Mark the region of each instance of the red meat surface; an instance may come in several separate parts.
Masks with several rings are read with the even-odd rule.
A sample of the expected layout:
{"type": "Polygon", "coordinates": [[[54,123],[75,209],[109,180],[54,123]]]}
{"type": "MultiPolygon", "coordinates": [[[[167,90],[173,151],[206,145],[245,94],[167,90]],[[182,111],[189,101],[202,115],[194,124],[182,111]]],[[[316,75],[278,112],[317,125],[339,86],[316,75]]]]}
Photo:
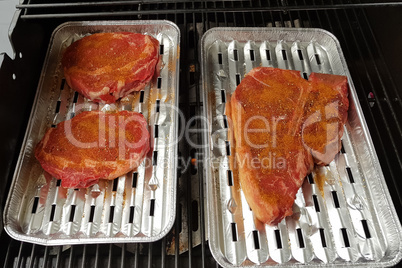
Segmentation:
{"type": "Polygon", "coordinates": [[[98,33],[87,36],[71,44],[64,53],[62,59],[62,65],[66,80],[70,87],[95,102],[108,103],[113,103],[118,99],[123,97],[134,91],[142,90],[146,86],[153,76],[159,59],[158,51],[159,43],[156,39],[150,36],[136,33],[122,32],[114,33],[98,33]]]}
{"type": "Polygon", "coordinates": [[[35,149],[35,156],[39,161],[44,170],[56,178],[61,180],[61,186],[67,188],[85,188],[97,183],[99,179],[106,179],[110,180],[125,174],[139,166],[143,160],[150,147],[149,142],[150,136],[145,118],[139,113],[127,111],[105,113],[100,111],[87,111],[79,114],[72,119],[59,123],[56,127],[48,130],[35,149]]]}
{"type": "Polygon", "coordinates": [[[274,225],[280,222],[284,217],[292,215],[292,208],[296,194],[308,174],[312,171],[314,164],[325,165],[332,161],[341,148],[340,140],[343,134],[343,126],[347,120],[348,100],[348,89],[347,78],[343,76],[312,73],[308,81],[302,78],[299,72],[266,67],[256,68],[249,72],[238,86],[232,96],[229,110],[234,137],[236,165],[241,186],[247,201],[256,218],[267,224],[274,225]]]}

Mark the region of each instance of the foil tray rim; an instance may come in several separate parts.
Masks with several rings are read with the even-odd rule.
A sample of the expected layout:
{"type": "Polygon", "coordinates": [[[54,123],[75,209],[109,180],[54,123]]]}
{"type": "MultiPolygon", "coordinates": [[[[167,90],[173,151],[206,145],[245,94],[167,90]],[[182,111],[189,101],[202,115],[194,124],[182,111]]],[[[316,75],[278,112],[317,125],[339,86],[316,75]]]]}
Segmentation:
{"type": "MultiPolygon", "coordinates": [[[[200,42],[201,50],[201,65],[203,85],[203,109],[204,115],[208,117],[210,103],[208,101],[208,87],[204,81],[207,74],[206,65],[207,67],[205,48],[208,36],[217,32],[267,32],[272,31],[281,32],[318,32],[326,35],[333,40],[336,44],[337,51],[341,59],[341,63],[346,73],[351,90],[349,92],[356,104],[356,109],[361,121],[367,144],[370,150],[370,155],[376,167],[377,175],[380,179],[381,190],[386,200],[393,218],[392,220],[398,232],[397,233],[400,241],[402,241],[402,227],[397,215],[396,210],[389,192],[375,149],[362,109],[358,100],[356,91],[339,41],[334,34],[327,30],[320,28],[299,28],[277,27],[215,27],[206,31],[203,35],[200,42]]],[[[242,265],[230,265],[223,253],[218,247],[218,240],[215,222],[213,219],[217,214],[211,200],[213,193],[211,182],[212,178],[212,165],[209,160],[211,157],[211,137],[207,135],[203,135],[203,140],[205,145],[204,154],[204,172],[206,176],[207,185],[206,189],[207,197],[207,207],[208,211],[215,211],[212,213],[208,213],[208,230],[207,234],[210,241],[211,253],[217,262],[224,267],[245,267],[242,265]]],[[[317,263],[305,263],[310,267],[337,266],[362,266],[377,267],[392,266],[398,264],[402,259],[402,243],[399,242],[399,251],[392,259],[384,262],[376,263],[359,262],[349,263],[333,263],[329,264],[317,263]]],[[[277,264],[275,266],[288,267],[298,267],[303,264],[277,264]]],[[[208,129],[209,134],[212,130],[210,124],[203,121],[204,128],[208,129]]],[[[246,267],[260,267],[262,266],[254,264],[246,267]]],[[[240,41],[232,37],[231,41],[240,41]]]]}
{"type": "MultiPolygon", "coordinates": [[[[180,61],[180,53],[179,49],[180,43],[180,29],[175,23],[169,20],[96,20],[92,21],[68,21],[61,24],[54,29],[51,35],[42,68],[41,73],[36,92],[31,109],[29,118],[24,135],[10,186],[10,190],[15,188],[17,184],[17,179],[21,171],[21,166],[23,161],[23,157],[26,152],[30,133],[33,126],[34,116],[38,108],[39,98],[43,89],[43,85],[45,78],[44,72],[45,72],[50,60],[50,53],[53,47],[54,39],[58,32],[66,27],[77,26],[135,26],[158,25],[171,27],[174,31],[175,37],[174,44],[176,48],[177,57],[174,61],[177,70],[179,69],[180,61]]],[[[176,205],[173,205],[169,208],[170,212],[170,216],[167,220],[167,225],[159,234],[149,237],[145,236],[131,237],[109,237],[91,238],[49,239],[36,237],[21,233],[10,226],[11,222],[8,216],[11,204],[11,190],[6,200],[3,212],[3,223],[4,229],[9,236],[20,241],[34,243],[39,245],[48,246],[85,244],[112,243],[151,242],[158,241],[168,234],[174,224],[176,211],[176,205]]],[[[178,161],[177,154],[173,154],[173,161],[174,166],[171,170],[172,174],[173,184],[170,195],[174,196],[174,203],[178,201],[176,199],[177,185],[177,165],[178,161]]],[[[178,108],[179,78],[179,72],[172,78],[175,79],[174,96],[173,104],[178,108]]],[[[178,114],[174,119],[173,133],[177,137],[178,129],[178,114]]],[[[178,143],[174,142],[171,150],[177,151],[178,143]]]]}

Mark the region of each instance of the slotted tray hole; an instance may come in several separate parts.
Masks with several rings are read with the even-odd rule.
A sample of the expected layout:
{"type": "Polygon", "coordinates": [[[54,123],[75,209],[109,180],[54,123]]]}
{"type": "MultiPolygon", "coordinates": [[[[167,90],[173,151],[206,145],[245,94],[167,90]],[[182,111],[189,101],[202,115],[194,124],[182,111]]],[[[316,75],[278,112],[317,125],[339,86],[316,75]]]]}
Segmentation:
{"type": "Polygon", "coordinates": [[[158,151],[153,151],[153,159],[152,157],[153,161],[153,166],[156,166],[157,164],[158,155],[158,151]]]}
{"type": "Polygon", "coordinates": [[[253,235],[254,247],[256,250],[260,249],[259,233],[257,230],[253,230],[253,235]]]}
{"type": "Polygon", "coordinates": [[[268,49],[265,50],[266,59],[269,61],[271,60],[271,51],[268,49]]]}
{"type": "Polygon", "coordinates": [[[229,141],[225,141],[226,151],[227,156],[230,156],[231,154],[230,146],[230,142],[229,141]]]}
{"type": "Polygon", "coordinates": [[[354,178],[352,174],[351,169],[350,167],[346,167],[347,175],[348,173],[349,182],[351,183],[355,183],[354,178]]]}
{"type": "Polygon", "coordinates": [[[61,104],[61,100],[58,100],[56,104],[55,112],[56,114],[59,113],[61,104]]]}
{"type": "Polygon", "coordinates": [[[287,61],[287,54],[286,50],[282,49],[281,51],[282,55],[282,59],[285,61],[287,61]]]}
{"type": "Polygon", "coordinates": [[[69,218],[69,222],[73,222],[74,220],[75,213],[76,209],[76,205],[74,203],[72,206],[71,204],[71,209],[69,218]]]}
{"type": "Polygon", "coordinates": [[[321,63],[320,56],[317,54],[315,54],[315,57],[317,65],[320,65],[321,63]]]}
{"type": "Polygon", "coordinates": [[[237,73],[236,76],[236,85],[239,85],[241,81],[241,78],[239,73],[237,73]]]}
{"type": "Polygon", "coordinates": [[[129,222],[129,223],[133,223],[134,219],[135,206],[130,206],[129,222]]]}
{"type": "Polygon", "coordinates": [[[226,101],[226,93],[224,89],[221,90],[221,95],[222,103],[225,103],[226,101]]]}
{"type": "Polygon", "coordinates": [[[63,90],[65,85],[66,80],[65,79],[64,77],[61,81],[60,88],[60,90],[63,90]]]}
{"type": "Polygon", "coordinates": [[[136,188],[137,184],[138,176],[138,172],[133,172],[132,177],[132,188],[136,188]]]}
{"type": "Polygon", "coordinates": [[[156,100],[155,109],[156,113],[159,113],[160,111],[160,100],[156,100]]]}
{"type": "Polygon", "coordinates": [[[312,174],[311,173],[306,177],[308,178],[308,182],[311,184],[315,184],[314,179],[312,174]]]}
{"type": "Polygon", "coordinates": [[[79,94],[76,90],[74,93],[73,103],[77,103],[79,95],[79,94]]]}
{"type": "Polygon", "coordinates": [[[140,93],[140,98],[139,102],[142,103],[144,102],[144,98],[145,94],[144,90],[141,90],[140,93]]]}
{"type": "Polygon", "coordinates": [[[277,250],[278,249],[282,249],[282,244],[280,231],[281,230],[277,229],[275,230],[274,230],[276,241],[277,250]]]}
{"type": "Polygon", "coordinates": [[[35,196],[34,199],[31,213],[34,214],[36,213],[39,203],[39,197],[37,196],[35,196]]]}
{"type": "Polygon", "coordinates": [[[158,138],[159,136],[159,125],[154,125],[154,138],[158,138]]]}
{"type": "Polygon", "coordinates": [[[308,80],[308,76],[306,72],[303,72],[302,75],[305,80],[308,80]]]}
{"type": "Polygon", "coordinates": [[[347,229],[345,228],[341,228],[342,238],[343,236],[344,246],[346,247],[350,247],[350,244],[347,232],[347,229]]]}
{"type": "Polygon", "coordinates": [[[303,61],[304,60],[302,52],[302,50],[298,49],[297,50],[298,56],[300,61],[303,61]]]}
{"type": "Polygon", "coordinates": [[[93,222],[95,211],[95,205],[91,205],[90,213],[89,222],[93,222]]]}
{"type": "Polygon", "coordinates": [[[313,199],[314,205],[316,212],[320,212],[320,208],[319,206],[318,199],[317,195],[312,195],[313,199]]]}
{"type": "Polygon", "coordinates": [[[223,119],[224,127],[226,130],[228,128],[228,124],[227,117],[226,115],[223,115],[223,119]]]}
{"type": "Polygon", "coordinates": [[[56,183],[56,187],[60,187],[61,185],[61,180],[57,180],[56,183]]]}
{"type": "Polygon", "coordinates": [[[221,52],[219,52],[218,55],[218,64],[221,65],[223,64],[223,56],[221,52]]]}
{"type": "Polygon", "coordinates": [[[296,230],[298,239],[299,246],[300,248],[304,248],[305,247],[303,235],[301,228],[297,228],[296,230]]]}
{"type": "Polygon", "coordinates": [[[55,214],[56,206],[56,204],[52,204],[51,209],[51,211],[49,219],[50,222],[53,222],[55,214]]]}
{"type": "Polygon", "coordinates": [[[162,85],[162,77],[158,77],[157,80],[157,88],[160,89],[162,85]]]}
{"type": "Polygon", "coordinates": [[[255,61],[255,51],[251,49],[249,51],[250,55],[250,59],[251,61],[255,61]]]}
{"type": "Polygon", "coordinates": [[[231,170],[227,170],[228,185],[229,186],[233,186],[233,174],[231,170]]]}
{"type": "Polygon", "coordinates": [[[231,223],[232,240],[234,242],[236,242],[238,240],[237,233],[237,227],[236,223],[231,223]]]}
{"type": "Polygon", "coordinates": [[[342,154],[346,154],[346,150],[345,152],[343,141],[341,139],[341,152],[342,154]]]}
{"type": "Polygon", "coordinates": [[[109,217],[109,221],[107,222],[112,223],[114,219],[114,216],[115,206],[110,206],[109,217]]]}
{"type": "Polygon", "coordinates": [[[371,236],[369,228],[367,222],[367,220],[361,220],[363,227],[365,235],[367,239],[371,238],[371,236]]]}
{"type": "Polygon", "coordinates": [[[320,235],[321,239],[322,247],[325,247],[323,248],[327,247],[325,235],[325,230],[322,228],[320,228],[319,231],[320,231],[320,235]]]}
{"type": "Polygon", "coordinates": [[[117,191],[118,182],[118,178],[116,178],[113,180],[112,191],[115,192],[117,191]]]}
{"type": "Polygon", "coordinates": [[[164,54],[164,45],[162,44],[160,44],[159,49],[159,53],[160,55],[164,54]]]}
{"type": "Polygon", "coordinates": [[[337,191],[331,191],[331,192],[333,199],[335,208],[340,208],[339,199],[338,201],[337,191]]]}
{"type": "Polygon", "coordinates": [[[155,204],[155,199],[151,199],[150,202],[150,211],[149,216],[154,216],[155,204]]]}
{"type": "Polygon", "coordinates": [[[236,49],[233,50],[233,55],[234,61],[238,61],[239,60],[238,55],[238,50],[236,49]]]}

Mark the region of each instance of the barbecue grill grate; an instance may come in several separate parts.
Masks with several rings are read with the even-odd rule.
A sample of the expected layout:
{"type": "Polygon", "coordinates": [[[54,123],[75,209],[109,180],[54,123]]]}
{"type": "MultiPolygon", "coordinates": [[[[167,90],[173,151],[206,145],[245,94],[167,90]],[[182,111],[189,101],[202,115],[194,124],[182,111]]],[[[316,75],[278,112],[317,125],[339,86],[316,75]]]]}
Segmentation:
{"type": "MultiPolygon", "coordinates": [[[[198,44],[203,33],[210,28],[219,26],[234,27],[262,27],[266,26],[299,27],[314,27],[326,29],[334,34],[340,41],[386,180],[397,211],[402,215],[402,196],[397,183],[402,173],[402,119],[402,102],[393,79],[386,65],[378,41],[370,26],[366,11],[374,7],[386,10],[388,5],[398,9],[401,3],[377,3],[373,1],[362,1],[350,3],[350,1],[320,1],[306,0],[301,3],[284,0],[280,1],[222,1],[188,2],[159,1],[145,4],[139,1],[124,1],[104,3],[84,2],[75,4],[59,1],[54,4],[38,5],[46,1],[31,1],[29,5],[20,5],[20,18],[16,23],[12,37],[17,55],[22,54],[15,61],[7,60],[3,62],[0,77],[10,89],[21,87],[28,96],[17,108],[9,99],[1,102],[2,114],[17,112],[21,119],[19,124],[12,124],[8,132],[0,134],[2,139],[11,140],[19,136],[20,142],[13,142],[12,155],[7,155],[5,149],[0,152],[10,160],[0,166],[8,179],[12,177],[13,167],[22,140],[21,132],[25,132],[24,124],[30,114],[16,110],[32,104],[33,95],[28,93],[35,91],[39,74],[33,71],[30,75],[29,70],[41,69],[45,51],[32,51],[33,48],[46,46],[54,28],[64,21],[88,19],[144,19],[167,19],[177,24],[182,32],[181,41],[180,108],[188,119],[201,113],[200,90],[200,76],[198,44]],[[35,37],[28,32],[32,29],[36,30],[35,37]],[[30,52],[39,53],[37,57],[31,56],[30,52]],[[25,40],[29,36],[33,40],[25,40]]],[[[205,224],[204,185],[201,162],[187,169],[185,165],[179,167],[176,223],[170,233],[160,241],[147,244],[131,244],[85,245],[46,247],[17,241],[10,238],[3,231],[0,238],[2,247],[7,247],[0,252],[0,260],[4,267],[193,267],[209,267],[218,266],[210,254],[208,244],[205,238],[205,224]]],[[[199,149],[194,145],[201,144],[201,136],[194,130],[201,124],[198,120],[187,125],[181,125],[191,136],[193,144],[187,143],[183,140],[179,145],[179,156],[183,159],[193,158],[202,159],[199,149]]],[[[3,203],[6,196],[3,194],[8,184],[2,184],[1,189],[3,203]]]]}

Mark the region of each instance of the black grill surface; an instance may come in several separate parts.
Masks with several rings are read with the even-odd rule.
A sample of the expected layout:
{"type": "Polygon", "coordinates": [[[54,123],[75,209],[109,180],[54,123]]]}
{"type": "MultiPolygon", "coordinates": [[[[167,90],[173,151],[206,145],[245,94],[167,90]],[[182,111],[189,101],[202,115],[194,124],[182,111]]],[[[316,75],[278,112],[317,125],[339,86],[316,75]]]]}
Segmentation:
{"type": "MultiPolygon", "coordinates": [[[[213,27],[227,26],[232,27],[312,27],[325,29],[333,33],[339,40],[345,56],[394,204],[400,218],[402,214],[402,196],[399,181],[402,177],[402,74],[400,47],[402,36],[400,29],[402,24],[402,3],[397,2],[353,1],[285,1],[197,1],[193,2],[153,1],[122,1],[74,2],[57,0],[50,3],[44,0],[33,0],[17,6],[20,12],[12,33],[12,41],[17,54],[14,60],[6,56],[0,70],[0,123],[3,127],[0,136],[2,143],[0,149],[0,171],[1,181],[0,187],[1,213],[4,206],[16,162],[18,157],[51,33],[61,23],[74,20],[108,20],[113,19],[136,20],[164,19],[172,21],[178,25],[181,31],[180,68],[180,108],[188,119],[201,113],[202,107],[201,98],[199,41],[204,32],[213,27]]],[[[207,236],[205,193],[205,182],[200,161],[185,170],[183,165],[179,165],[178,180],[177,212],[175,225],[166,237],[154,243],[59,246],[45,247],[13,240],[2,230],[0,236],[0,263],[5,267],[218,267],[209,250],[207,236]]],[[[184,159],[202,159],[201,151],[191,146],[183,139],[179,145],[178,155],[184,159]]],[[[191,139],[197,144],[201,144],[201,135],[194,133],[191,139]]],[[[200,122],[196,121],[188,129],[195,129],[200,126],[200,122]]]]}

